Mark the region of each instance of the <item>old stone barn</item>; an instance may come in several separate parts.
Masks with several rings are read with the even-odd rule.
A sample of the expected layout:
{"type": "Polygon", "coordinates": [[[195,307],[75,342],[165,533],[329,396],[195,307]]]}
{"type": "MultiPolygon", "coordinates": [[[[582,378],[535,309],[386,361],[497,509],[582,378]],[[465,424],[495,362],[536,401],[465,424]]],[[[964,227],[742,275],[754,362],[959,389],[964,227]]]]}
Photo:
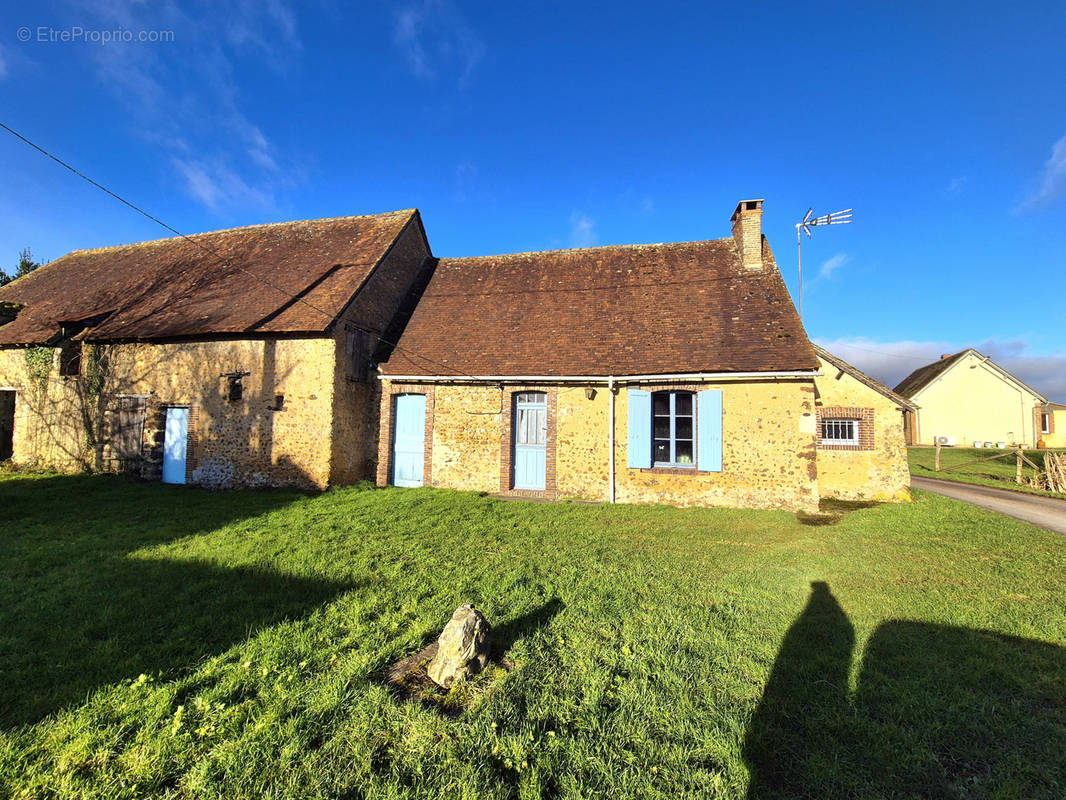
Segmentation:
{"type": "Polygon", "coordinates": [[[294,485],[320,487],[372,478],[376,468],[378,388],[373,364],[385,355],[377,348],[401,318],[432,258],[418,211],[258,226],[72,253],[1,289],[0,299],[10,311],[0,329],[0,409],[14,462],[64,469],[129,470],[148,478],[215,487],[294,485]]]}

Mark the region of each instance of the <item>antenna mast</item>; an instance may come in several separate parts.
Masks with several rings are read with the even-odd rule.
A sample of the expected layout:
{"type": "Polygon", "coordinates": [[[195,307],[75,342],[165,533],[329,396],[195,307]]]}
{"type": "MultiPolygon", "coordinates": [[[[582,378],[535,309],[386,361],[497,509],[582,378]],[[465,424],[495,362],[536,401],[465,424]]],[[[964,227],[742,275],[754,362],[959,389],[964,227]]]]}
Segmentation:
{"type": "Polygon", "coordinates": [[[825,215],[812,219],[813,209],[809,208],[803,220],[795,225],[797,233],[798,271],[799,282],[798,303],[798,312],[802,323],[803,311],[803,291],[801,231],[805,232],[807,236],[811,239],[811,227],[835,224],[846,224],[852,221],[852,208],[825,215]]]}

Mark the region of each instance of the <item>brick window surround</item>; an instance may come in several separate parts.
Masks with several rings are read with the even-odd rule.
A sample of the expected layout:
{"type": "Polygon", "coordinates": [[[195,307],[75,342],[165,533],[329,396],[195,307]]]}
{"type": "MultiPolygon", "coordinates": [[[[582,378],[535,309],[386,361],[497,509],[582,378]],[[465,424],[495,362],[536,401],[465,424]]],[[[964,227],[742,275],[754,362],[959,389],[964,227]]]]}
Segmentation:
{"type": "Polygon", "coordinates": [[[407,394],[425,395],[426,400],[423,475],[423,486],[428,487],[432,486],[432,449],[435,406],[435,388],[433,384],[392,383],[387,385],[387,390],[382,392],[379,418],[378,457],[376,484],[381,487],[390,485],[390,479],[392,471],[392,450],[394,430],[394,404],[393,399],[396,395],[407,394]]]}
{"type": "Polygon", "coordinates": [[[558,494],[556,476],[556,449],[557,391],[555,387],[531,385],[527,386],[506,386],[503,392],[503,411],[501,423],[500,494],[505,496],[520,497],[556,498],[558,494]],[[546,394],[547,414],[547,422],[545,484],[545,490],[520,490],[512,488],[513,480],[513,458],[514,446],[513,437],[514,395],[526,392],[537,392],[546,394]]]}
{"type": "Polygon", "coordinates": [[[1040,412],[1040,433],[1044,435],[1049,435],[1054,434],[1055,430],[1054,423],[1054,413],[1050,412],[1040,412]]]}
{"type": "Polygon", "coordinates": [[[816,448],[826,450],[844,450],[857,451],[874,449],[874,409],[857,407],[816,407],[817,429],[818,440],[816,448]],[[822,440],[821,435],[822,428],[821,421],[831,419],[843,419],[856,420],[858,424],[858,444],[842,444],[822,440]]]}

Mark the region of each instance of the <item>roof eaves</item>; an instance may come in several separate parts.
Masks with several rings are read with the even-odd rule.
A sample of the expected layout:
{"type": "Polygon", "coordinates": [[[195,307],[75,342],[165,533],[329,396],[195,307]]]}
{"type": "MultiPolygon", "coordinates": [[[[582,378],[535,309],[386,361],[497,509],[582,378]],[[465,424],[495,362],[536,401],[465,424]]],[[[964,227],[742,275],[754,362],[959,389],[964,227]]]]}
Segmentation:
{"type": "Polygon", "coordinates": [[[911,410],[918,410],[918,405],[911,400],[892,390],[886,385],[867,375],[849,363],[844,361],[818,345],[812,342],[812,346],[817,354],[857,380],[891,400],[911,410]]]}

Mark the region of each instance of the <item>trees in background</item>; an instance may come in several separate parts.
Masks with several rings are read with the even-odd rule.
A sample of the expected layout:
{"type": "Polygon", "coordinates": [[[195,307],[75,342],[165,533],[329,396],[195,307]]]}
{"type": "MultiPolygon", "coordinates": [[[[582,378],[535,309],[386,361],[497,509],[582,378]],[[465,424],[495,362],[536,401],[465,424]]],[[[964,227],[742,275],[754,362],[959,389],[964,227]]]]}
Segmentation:
{"type": "Polygon", "coordinates": [[[40,262],[34,262],[30,248],[25,248],[20,254],[18,263],[17,263],[14,274],[9,275],[2,269],[0,269],[0,286],[7,284],[14,280],[30,273],[42,265],[40,262]]]}

